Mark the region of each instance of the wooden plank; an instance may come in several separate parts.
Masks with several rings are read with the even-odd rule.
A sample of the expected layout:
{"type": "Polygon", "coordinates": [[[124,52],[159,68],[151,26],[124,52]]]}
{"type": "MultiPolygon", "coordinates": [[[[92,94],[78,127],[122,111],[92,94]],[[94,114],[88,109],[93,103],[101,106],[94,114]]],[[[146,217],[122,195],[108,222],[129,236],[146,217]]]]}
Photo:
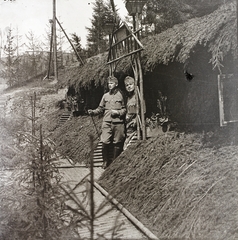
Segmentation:
{"type": "Polygon", "coordinates": [[[223,91],[223,85],[220,73],[218,76],[218,88],[219,104],[219,112],[220,124],[221,128],[222,126],[226,126],[227,124],[227,122],[225,122],[224,117],[224,106],[223,91]]]}
{"type": "Polygon", "coordinates": [[[110,64],[120,60],[121,59],[125,57],[131,56],[132,55],[143,50],[144,49],[140,49],[136,50],[132,52],[117,58],[106,63],[109,64],[110,64]]]}

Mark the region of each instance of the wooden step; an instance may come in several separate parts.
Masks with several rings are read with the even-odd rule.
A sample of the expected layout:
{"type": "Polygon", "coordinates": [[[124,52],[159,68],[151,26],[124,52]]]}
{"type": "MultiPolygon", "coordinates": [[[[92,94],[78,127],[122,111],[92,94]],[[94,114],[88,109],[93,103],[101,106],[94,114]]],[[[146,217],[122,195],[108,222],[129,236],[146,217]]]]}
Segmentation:
{"type": "MultiPolygon", "coordinates": [[[[94,151],[93,156],[94,167],[101,167],[103,163],[102,150],[102,142],[99,142],[97,146],[94,151]]],[[[137,135],[135,134],[131,139],[127,145],[127,147],[126,148],[131,145],[135,144],[137,141],[137,135]]],[[[110,145],[109,150],[109,158],[111,158],[112,160],[113,154],[113,147],[114,146],[110,145]]]]}
{"type": "Polygon", "coordinates": [[[61,126],[67,121],[70,119],[71,119],[72,115],[72,112],[64,112],[61,116],[58,122],[57,127],[61,126]]]}

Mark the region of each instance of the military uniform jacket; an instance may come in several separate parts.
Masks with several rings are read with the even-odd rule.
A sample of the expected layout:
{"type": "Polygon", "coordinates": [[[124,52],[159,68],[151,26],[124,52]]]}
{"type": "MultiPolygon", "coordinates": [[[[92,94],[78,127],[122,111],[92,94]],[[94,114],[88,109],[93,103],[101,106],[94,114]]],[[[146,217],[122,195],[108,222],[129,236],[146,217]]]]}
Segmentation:
{"type": "Polygon", "coordinates": [[[117,88],[113,90],[104,94],[102,98],[98,108],[93,111],[94,114],[97,115],[104,112],[104,114],[103,121],[107,122],[120,123],[124,122],[126,111],[124,100],[122,93],[117,88]],[[112,117],[111,115],[111,111],[113,110],[117,110],[118,112],[118,114],[117,115],[112,117]]]}

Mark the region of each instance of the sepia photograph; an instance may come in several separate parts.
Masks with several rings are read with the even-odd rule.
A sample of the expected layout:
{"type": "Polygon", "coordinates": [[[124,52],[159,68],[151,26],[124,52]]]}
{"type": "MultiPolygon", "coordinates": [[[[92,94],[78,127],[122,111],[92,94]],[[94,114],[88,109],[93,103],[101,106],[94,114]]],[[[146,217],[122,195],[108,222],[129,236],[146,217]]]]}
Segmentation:
{"type": "Polygon", "coordinates": [[[238,42],[238,0],[0,0],[0,197],[0,240],[184,240],[238,240],[238,42]]]}

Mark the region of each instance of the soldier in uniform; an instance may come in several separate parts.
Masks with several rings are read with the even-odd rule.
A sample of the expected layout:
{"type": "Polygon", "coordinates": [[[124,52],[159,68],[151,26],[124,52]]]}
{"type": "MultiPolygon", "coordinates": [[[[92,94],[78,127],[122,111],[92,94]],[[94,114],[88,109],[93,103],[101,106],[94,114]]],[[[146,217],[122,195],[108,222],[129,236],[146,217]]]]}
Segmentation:
{"type": "Polygon", "coordinates": [[[109,166],[111,162],[108,155],[109,151],[109,144],[113,144],[113,160],[118,156],[119,156],[123,149],[123,145],[125,140],[125,124],[124,122],[126,111],[123,95],[118,87],[118,79],[113,76],[109,76],[107,80],[108,84],[109,92],[104,94],[99,105],[95,110],[89,109],[88,112],[89,115],[98,115],[104,113],[102,125],[102,130],[101,137],[102,145],[103,165],[103,169],[109,166]]]}
{"type": "Polygon", "coordinates": [[[126,90],[126,108],[127,110],[125,122],[126,124],[126,138],[124,146],[124,150],[125,150],[127,145],[132,138],[136,133],[137,125],[137,105],[135,93],[135,81],[133,77],[127,76],[124,80],[124,82],[126,90]]]}

